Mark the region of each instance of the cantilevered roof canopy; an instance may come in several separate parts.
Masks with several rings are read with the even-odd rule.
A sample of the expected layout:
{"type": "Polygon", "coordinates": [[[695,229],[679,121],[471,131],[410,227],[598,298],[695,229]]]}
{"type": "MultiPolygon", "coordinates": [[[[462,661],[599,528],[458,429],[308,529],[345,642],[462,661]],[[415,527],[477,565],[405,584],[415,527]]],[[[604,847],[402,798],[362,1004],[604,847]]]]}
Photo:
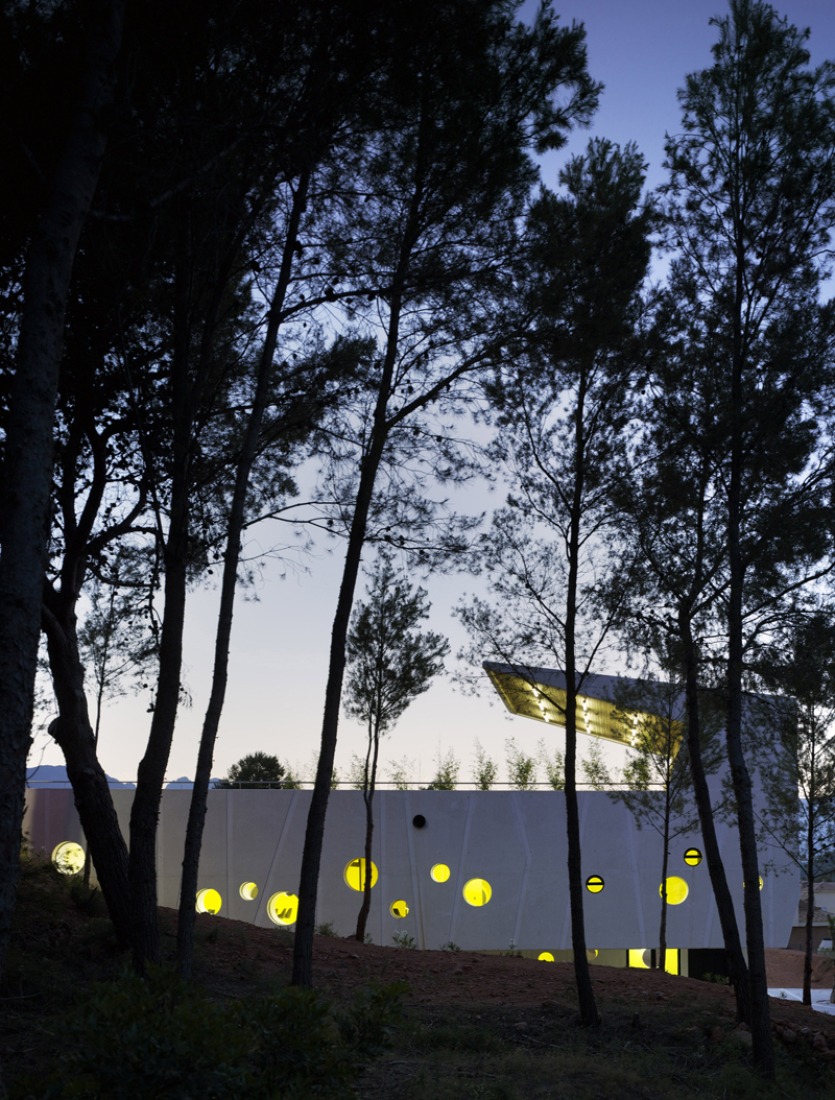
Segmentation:
{"type": "MultiPolygon", "coordinates": [[[[585,676],[576,706],[576,732],[597,737],[628,747],[645,738],[650,728],[659,739],[667,740],[661,726],[667,721],[677,748],[683,731],[681,722],[641,709],[639,697],[628,705],[616,701],[628,682],[613,676],[585,676]]],[[[511,713],[560,726],[565,728],[566,698],[565,675],[558,670],[484,662],[483,666],[500,696],[511,713]]]]}

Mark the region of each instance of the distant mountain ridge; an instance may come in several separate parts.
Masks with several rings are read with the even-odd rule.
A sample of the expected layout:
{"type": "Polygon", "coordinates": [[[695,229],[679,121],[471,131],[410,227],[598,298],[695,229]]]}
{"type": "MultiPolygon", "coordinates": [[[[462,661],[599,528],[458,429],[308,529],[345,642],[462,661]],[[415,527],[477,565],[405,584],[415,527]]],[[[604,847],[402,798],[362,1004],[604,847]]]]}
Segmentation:
{"type": "MultiPolygon", "coordinates": [[[[26,782],[27,787],[31,789],[70,789],[71,785],[68,779],[66,767],[62,765],[48,765],[42,764],[27,769],[26,782]]],[[[188,776],[181,776],[167,783],[165,789],[191,789],[194,783],[188,776]]],[[[135,782],[125,782],[107,774],[108,785],[112,789],[135,789],[135,782]]]]}

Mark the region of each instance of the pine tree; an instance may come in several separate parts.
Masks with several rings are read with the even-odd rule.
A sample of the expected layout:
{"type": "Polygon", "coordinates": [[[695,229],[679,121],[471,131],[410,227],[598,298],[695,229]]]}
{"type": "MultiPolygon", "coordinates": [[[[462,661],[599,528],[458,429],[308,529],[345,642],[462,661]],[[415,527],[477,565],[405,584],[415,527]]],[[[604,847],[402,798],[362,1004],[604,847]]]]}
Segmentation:
{"type": "MultiPolygon", "coordinates": [[[[367,745],[362,777],[362,788],[366,817],[364,854],[366,870],[371,866],[374,823],[373,808],[381,737],[389,732],[413,701],[430,687],[432,681],[442,670],[449,646],[445,638],[436,632],[420,630],[420,625],[430,613],[426,590],[412,587],[404,577],[398,575],[390,555],[383,553],[377,559],[368,590],[368,600],[356,605],[346,643],[346,677],[344,691],[344,707],[347,714],[366,725],[367,745]]],[[[364,942],[371,899],[371,874],[367,870],[363,884],[363,901],[358,917],[355,936],[358,942],[364,942]]]]}
{"type": "Polygon", "coordinates": [[[478,546],[479,563],[491,580],[492,601],[475,601],[460,612],[482,658],[486,653],[512,666],[523,679],[527,668],[547,663],[565,672],[565,691],[550,700],[564,716],[566,735],[564,781],[573,954],[581,1021],[589,1027],[599,1022],[590,976],[585,939],[577,782],[577,701],[592,661],[605,639],[612,615],[600,617],[590,609],[593,594],[622,592],[629,568],[613,570],[604,537],[613,531],[612,487],[622,463],[629,416],[636,328],[641,308],[639,292],[647,270],[652,212],[642,200],[644,164],[634,147],[621,150],[607,142],[592,142],[584,155],[573,158],[559,177],[565,193],[544,192],[532,207],[520,280],[529,317],[528,334],[515,360],[497,375],[491,393],[499,431],[492,453],[510,481],[509,499],[478,546]]]}
{"type": "MultiPolygon", "coordinates": [[[[824,396],[831,384],[833,312],[820,304],[820,288],[828,270],[827,241],[835,216],[835,165],[831,152],[835,135],[835,66],[810,67],[804,35],[759,0],[732,0],[729,15],[713,20],[718,32],[711,67],[689,76],[680,95],[683,119],[682,132],[667,139],[666,222],[674,255],[669,276],[681,354],[690,363],[677,400],[665,410],[672,445],[687,448],[693,443],[675,427],[676,419],[699,432],[694,448],[698,457],[685,483],[694,484],[693,471],[702,472],[701,500],[711,514],[702,531],[719,555],[696,600],[721,628],[720,675],[726,701],[726,744],[736,802],[745,888],[744,901],[750,996],[748,1009],[757,1067],[768,1078],[774,1071],[764,956],[756,831],[752,800],[751,767],[743,746],[745,666],[764,618],[778,614],[786,593],[814,575],[828,551],[830,475],[822,438],[829,412],[824,396]],[[685,406],[700,408],[700,424],[685,406]]],[[[689,642],[707,654],[706,639],[695,637],[689,642]]],[[[698,538],[690,515],[685,537],[698,538]]],[[[681,488],[667,482],[663,490],[681,495],[681,488]]]]}

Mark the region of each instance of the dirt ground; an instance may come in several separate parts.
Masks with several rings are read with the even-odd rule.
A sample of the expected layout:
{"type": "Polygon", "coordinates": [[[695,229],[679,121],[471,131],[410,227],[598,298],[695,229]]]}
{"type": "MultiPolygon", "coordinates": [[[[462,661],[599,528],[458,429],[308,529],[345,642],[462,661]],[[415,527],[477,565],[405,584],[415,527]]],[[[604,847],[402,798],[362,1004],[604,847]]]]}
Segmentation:
{"type": "MultiPolygon", "coordinates": [[[[314,984],[331,993],[341,995],[374,982],[388,983],[406,981],[409,991],[406,998],[413,1003],[435,1002],[468,1004],[539,1005],[548,1000],[570,998],[573,985],[573,966],[569,963],[546,963],[523,958],[458,951],[424,951],[368,945],[334,937],[316,936],[314,959],[314,984]]],[[[233,921],[213,922],[211,917],[201,917],[201,932],[212,939],[213,966],[226,959],[224,970],[231,984],[250,979],[253,969],[267,973],[289,971],[292,949],[290,942],[274,932],[233,921]]],[[[730,990],[720,985],[646,971],[594,966],[592,970],[593,983],[603,997],[628,998],[639,988],[641,996],[665,998],[680,993],[684,982],[692,999],[711,998],[718,992],[730,996],[730,990]]],[[[769,988],[801,988],[804,956],[800,951],[768,950],[766,956],[769,988]]],[[[835,965],[830,957],[814,956],[813,989],[832,989],[835,965]]]]}

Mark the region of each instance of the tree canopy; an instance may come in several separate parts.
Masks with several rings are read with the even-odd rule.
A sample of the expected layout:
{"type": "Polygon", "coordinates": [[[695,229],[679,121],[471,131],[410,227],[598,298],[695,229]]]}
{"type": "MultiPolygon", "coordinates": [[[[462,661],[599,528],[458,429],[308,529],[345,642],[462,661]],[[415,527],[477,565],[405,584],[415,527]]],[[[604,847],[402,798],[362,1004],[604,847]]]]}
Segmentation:
{"type": "Polygon", "coordinates": [[[276,756],[262,752],[254,752],[243,757],[229,768],[226,777],[217,781],[214,786],[221,789],[243,788],[250,789],[278,789],[295,784],[287,782],[287,770],[276,756]]]}

